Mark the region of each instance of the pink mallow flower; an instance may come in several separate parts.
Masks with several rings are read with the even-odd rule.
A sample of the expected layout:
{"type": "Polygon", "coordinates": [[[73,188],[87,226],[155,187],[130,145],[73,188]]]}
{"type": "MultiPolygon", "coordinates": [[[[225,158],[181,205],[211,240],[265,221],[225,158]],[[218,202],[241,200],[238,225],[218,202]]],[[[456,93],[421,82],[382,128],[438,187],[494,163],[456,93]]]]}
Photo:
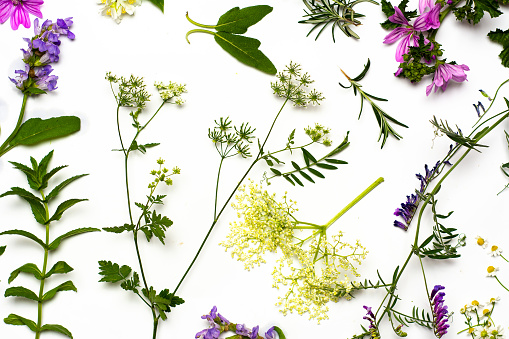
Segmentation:
{"type": "Polygon", "coordinates": [[[39,18],[42,18],[42,14],[40,10],[40,6],[44,3],[43,0],[0,0],[0,23],[5,23],[10,17],[10,22],[12,30],[17,30],[20,24],[27,28],[31,28],[31,21],[29,17],[29,13],[39,18]]]}
{"type": "Polygon", "coordinates": [[[434,74],[432,83],[426,87],[426,94],[428,97],[435,85],[435,93],[439,87],[444,91],[446,90],[448,83],[451,79],[457,82],[462,82],[467,80],[467,76],[464,72],[470,70],[468,66],[464,64],[460,65],[456,64],[449,64],[445,63],[443,64],[439,64],[436,69],[434,74]]]}
{"type": "MultiPolygon", "coordinates": [[[[438,28],[440,25],[439,17],[441,6],[440,4],[435,4],[435,0],[419,0],[419,10],[421,14],[419,16],[411,26],[409,22],[400,9],[396,6],[394,7],[395,13],[387,19],[392,22],[402,26],[394,29],[385,37],[384,42],[386,44],[391,44],[401,39],[397,47],[395,56],[397,61],[401,63],[404,61],[403,56],[408,53],[410,46],[418,46],[418,37],[420,32],[438,28]]],[[[427,39],[424,40],[427,44],[427,39]]]]}

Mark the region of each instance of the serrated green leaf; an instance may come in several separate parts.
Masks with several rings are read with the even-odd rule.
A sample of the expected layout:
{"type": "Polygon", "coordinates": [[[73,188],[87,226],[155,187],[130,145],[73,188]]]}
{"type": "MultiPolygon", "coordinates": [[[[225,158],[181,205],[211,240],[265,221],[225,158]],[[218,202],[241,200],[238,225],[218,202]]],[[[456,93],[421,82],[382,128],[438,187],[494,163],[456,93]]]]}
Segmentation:
{"type": "Polygon", "coordinates": [[[64,327],[60,325],[56,324],[46,324],[42,326],[40,330],[43,331],[52,331],[60,333],[72,339],[73,337],[70,331],[64,327]]]}
{"type": "Polygon", "coordinates": [[[501,44],[503,48],[502,52],[499,55],[500,58],[503,66],[508,67],[509,67],[509,29],[505,31],[501,31],[503,30],[497,28],[495,31],[491,31],[488,33],[488,37],[494,42],[501,44]]]}
{"type": "Polygon", "coordinates": [[[36,172],[27,166],[17,162],[9,161],[10,163],[14,165],[15,168],[23,172],[27,177],[29,184],[32,189],[38,189],[38,185],[36,184],[37,178],[36,172]]]}
{"type": "Polygon", "coordinates": [[[43,295],[42,300],[43,302],[51,299],[55,296],[57,292],[64,291],[73,291],[77,292],[77,290],[73,283],[70,280],[63,283],[47,292],[43,295]]]}
{"type": "Polygon", "coordinates": [[[87,174],[80,174],[82,175],[77,175],[65,180],[58,185],[54,187],[52,191],[47,195],[45,200],[48,201],[57,196],[60,191],[71,183],[80,178],[89,175],[87,174]]]}
{"type": "Polygon", "coordinates": [[[22,198],[27,201],[31,200],[37,202],[41,202],[41,199],[37,197],[30,192],[22,188],[18,187],[11,187],[11,190],[4,193],[0,195],[0,198],[3,197],[10,195],[16,195],[22,198]]]}
{"type": "Polygon", "coordinates": [[[58,220],[61,218],[63,213],[68,209],[78,203],[84,201],[89,200],[87,199],[70,199],[61,203],[57,208],[55,212],[51,218],[47,221],[47,223],[58,220]]]}
{"type": "Polygon", "coordinates": [[[46,218],[46,211],[43,205],[40,203],[36,201],[31,200],[27,200],[30,205],[33,215],[36,221],[41,224],[44,225],[47,223],[46,218]]]}
{"type": "Polygon", "coordinates": [[[308,168],[309,171],[316,176],[320,178],[325,178],[320,172],[315,169],[311,168],[308,168]]]}
{"type": "Polygon", "coordinates": [[[67,238],[81,234],[100,231],[99,229],[95,228],[88,227],[86,228],[81,228],[75,229],[64,234],[58,237],[54,240],[52,241],[48,247],[48,250],[53,250],[57,249],[61,242],[63,240],[67,238]]]}
{"type": "Polygon", "coordinates": [[[333,170],[337,169],[337,167],[329,164],[319,163],[317,163],[316,166],[324,169],[333,170]]]}
{"type": "Polygon", "coordinates": [[[18,287],[11,287],[6,289],[5,292],[4,296],[7,297],[21,297],[32,300],[36,301],[40,301],[37,295],[32,291],[26,288],[21,286],[16,286],[18,287]]]}
{"type": "Polygon", "coordinates": [[[46,182],[53,176],[58,172],[63,169],[69,166],[65,165],[62,165],[64,166],[59,166],[54,168],[49,172],[42,178],[42,182],[46,182]]]}
{"type": "Polygon", "coordinates": [[[164,13],[164,0],[147,0],[151,2],[157,7],[164,13]]]}
{"type": "Polygon", "coordinates": [[[47,278],[54,274],[66,274],[74,270],[73,269],[73,268],[63,261],[58,261],[46,274],[43,278],[47,278]]]}
{"type": "Polygon", "coordinates": [[[8,230],[10,231],[5,231],[0,233],[0,235],[19,235],[30,239],[34,241],[40,245],[44,248],[46,248],[46,246],[44,242],[32,233],[22,230],[8,230]]]}
{"type": "Polygon", "coordinates": [[[6,324],[13,325],[24,325],[34,332],[38,331],[37,330],[37,326],[35,322],[26,318],[19,316],[15,314],[9,314],[9,316],[3,319],[6,324]]]}
{"type": "Polygon", "coordinates": [[[10,284],[21,272],[31,274],[37,279],[40,280],[42,279],[42,273],[36,265],[32,263],[27,263],[16,269],[16,270],[12,271],[8,279],[8,283],[10,284]]]}
{"type": "Polygon", "coordinates": [[[130,231],[134,230],[134,226],[126,223],[122,226],[106,227],[103,228],[104,231],[112,233],[121,233],[125,231],[130,231]]]}
{"type": "Polygon", "coordinates": [[[138,294],[137,287],[140,287],[140,283],[139,276],[137,273],[138,272],[133,272],[133,275],[131,279],[125,280],[121,283],[120,287],[127,291],[132,291],[138,294]]]}
{"type": "Polygon", "coordinates": [[[114,283],[122,280],[126,280],[130,274],[132,270],[129,266],[125,265],[121,266],[121,267],[117,264],[110,261],[99,261],[99,266],[100,272],[98,273],[104,277],[99,280],[99,282],[109,282],[114,283]]]}
{"type": "Polygon", "coordinates": [[[64,116],[60,117],[52,118],[44,120],[39,118],[29,119],[21,125],[16,135],[10,143],[11,146],[24,145],[33,145],[45,141],[69,135],[80,130],[80,118],[73,116],[64,116]]]}
{"type": "Polygon", "coordinates": [[[221,16],[218,21],[216,26],[214,27],[217,31],[238,34],[246,33],[248,28],[261,20],[272,11],[272,7],[265,5],[258,5],[256,6],[246,7],[242,9],[238,7],[232,8],[221,16]]]}
{"type": "Polygon", "coordinates": [[[277,70],[270,60],[258,49],[260,45],[260,41],[256,39],[247,37],[224,32],[216,32],[214,36],[215,41],[227,52],[239,61],[247,65],[255,68],[261,71],[272,75],[276,74],[277,70]]]}
{"type": "Polygon", "coordinates": [[[37,174],[38,178],[42,179],[47,172],[47,169],[49,162],[51,159],[53,155],[53,150],[43,157],[38,165],[37,174]]]}

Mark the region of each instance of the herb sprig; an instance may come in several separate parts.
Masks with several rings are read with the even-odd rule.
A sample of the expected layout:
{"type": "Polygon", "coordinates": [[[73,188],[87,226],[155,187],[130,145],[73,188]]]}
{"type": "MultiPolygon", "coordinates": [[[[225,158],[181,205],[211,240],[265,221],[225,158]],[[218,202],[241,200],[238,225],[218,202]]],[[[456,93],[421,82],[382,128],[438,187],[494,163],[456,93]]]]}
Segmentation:
{"type": "Polygon", "coordinates": [[[44,241],[34,234],[26,230],[16,229],[1,232],[0,235],[17,235],[30,240],[41,246],[44,252],[42,268],[33,263],[27,263],[12,271],[8,280],[9,284],[15,280],[20,273],[31,275],[39,281],[39,289],[37,293],[25,287],[19,286],[6,288],[5,297],[19,297],[37,302],[37,320],[35,321],[16,314],[10,314],[4,320],[5,324],[26,326],[35,333],[35,339],[39,338],[42,332],[47,331],[57,332],[72,338],[71,332],[62,325],[54,324],[42,324],[43,307],[45,303],[54,298],[59,291],[78,291],[71,279],[48,290],[45,287],[50,277],[55,274],[67,274],[74,269],[64,261],[58,261],[50,269],[48,266],[50,254],[57,249],[64,240],[74,236],[86,233],[100,231],[99,229],[90,227],[74,229],[57,237],[50,241],[50,233],[52,222],[60,220],[65,212],[78,203],[88,199],[68,199],[58,205],[51,216],[50,211],[50,206],[63,189],[75,181],[87,175],[85,174],[77,175],[69,178],[54,186],[49,193],[45,191],[54,175],[67,166],[58,166],[48,171],[48,166],[53,154],[52,150],[38,163],[34,158],[30,157],[31,167],[15,162],[11,162],[15,167],[26,175],[30,189],[39,193],[39,197],[22,187],[13,187],[8,191],[0,195],[2,197],[13,195],[20,197],[29,205],[36,221],[45,228],[44,241]]]}

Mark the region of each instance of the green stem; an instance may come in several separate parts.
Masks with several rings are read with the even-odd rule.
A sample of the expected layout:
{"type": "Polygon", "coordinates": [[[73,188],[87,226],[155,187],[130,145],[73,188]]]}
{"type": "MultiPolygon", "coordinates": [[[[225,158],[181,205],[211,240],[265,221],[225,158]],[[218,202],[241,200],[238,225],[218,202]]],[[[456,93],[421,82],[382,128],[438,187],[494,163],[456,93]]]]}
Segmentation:
{"type": "Polygon", "coordinates": [[[507,262],[509,262],[504,256],[500,254],[500,257],[506,261],[507,262]]]}
{"type": "MultiPolygon", "coordinates": [[[[37,324],[35,334],[35,339],[39,339],[41,331],[42,323],[42,309],[43,303],[42,299],[44,295],[45,275],[46,275],[48,260],[49,252],[48,248],[50,243],[49,238],[49,224],[45,224],[45,244],[43,265],[42,272],[42,278],[40,282],[39,294],[38,299],[38,311],[37,324]]],[[[49,220],[49,212],[48,203],[44,201],[45,216],[45,220],[49,220]]],[[[46,200],[42,189],[40,192],[43,201],[46,200]]]]}
{"type": "Polygon", "coordinates": [[[190,42],[188,38],[188,36],[194,33],[205,33],[213,35],[217,35],[214,32],[206,30],[200,29],[193,29],[195,30],[191,30],[186,33],[186,40],[190,45],[190,42]]]}
{"type": "Polygon", "coordinates": [[[188,12],[186,12],[186,17],[188,21],[194,25],[199,27],[213,29],[217,27],[216,25],[205,25],[198,23],[194,21],[189,17],[188,12]]]}
{"type": "Polygon", "coordinates": [[[338,213],[328,222],[324,225],[325,229],[329,227],[343,215],[351,208],[356,204],[375,188],[384,181],[384,177],[380,177],[361,193],[353,200],[338,213]]]}
{"type": "Polygon", "coordinates": [[[187,269],[174,290],[173,294],[175,295],[177,291],[187,276],[187,275],[196,261],[211,233],[216,224],[223,212],[226,208],[240,186],[249,173],[256,163],[260,160],[263,153],[263,149],[265,146],[269,138],[277,120],[289,99],[286,99],[275,117],[269,130],[264,141],[260,147],[260,149],[256,157],[245,173],[241,178],[235,187],[230,195],[226,200],[222,207],[217,214],[210,227],[199,248],[187,269]]]}
{"type": "Polygon", "coordinates": [[[0,157],[9,151],[13,147],[8,147],[9,144],[16,135],[19,130],[20,127],[23,122],[27,100],[29,95],[26,92],[23,97],[22,105],[21,108],[17,123],[13,131],[4,142],[0,147],[0,157]]]}
{"type": "Polygon", "coordinates": [[[506,286],[505,287],[503,283],[502,285],[502,283],[496,275],[495,277],[496,279],[499,283],[505,290],[509,292],[509,290],[506,286]]]}
{"type": "Polygon", "coordinates": [[[214,212],[214,219],[212,220],[216,220],[217,208],[217,201],[219,186],[220,175],[222,164],[225,158],[222,154],[218,170],[216,185],[215,191],[215,195],[214,212]]]}

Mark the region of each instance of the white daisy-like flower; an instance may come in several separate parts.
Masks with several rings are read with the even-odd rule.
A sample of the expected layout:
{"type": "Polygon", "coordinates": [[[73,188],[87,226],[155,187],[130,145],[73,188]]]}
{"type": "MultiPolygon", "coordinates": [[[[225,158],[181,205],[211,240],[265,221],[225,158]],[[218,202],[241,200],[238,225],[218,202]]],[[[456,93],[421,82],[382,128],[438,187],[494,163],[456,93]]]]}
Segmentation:
{"type": "Polygon", "coordinates": [[[485,240],[484,238],[480,236],[477,236],[475,237],[477,245],[481,246],[482,248],[486,248],[488,246],[488,242],[486,238],[485,240]]]}
{"type": "Polygon", "coordinates": [[[500,269],[498,267],[490,266],[487,269],[487,276],[490,277],[494,277],[496,276],[496,272],[500,269]]]}
{"type": "Polygon", "coordinates": [[[479,326],[481,327],[477,327],[474,332],[475,338],[476,339],[478,339],[489,338],[490,334],[490,333],[489,329],[483,326],[479,326]]]}
{"type": "Polygon", "coordinates": [[[470,312],[474,312],[479,309],[480,305],[479,301],[475,300],[472,301],[472,302],[466,305],[465,306],[466,311],[470,312]]]}
{"type": "Polygon", "coordinates": [[[489,332],[491,336],[490,338],[504,338],[504,329],[502,326],[498,325],[495,329],[491,329],[489,332]]]}
{"type": "Polygon", "coordinates": [[[484,305],[486,306],[490,305],[494,305],[494,304],[499,302],[500,301],[500,297],[493,297],[489,299],[484,305]]]}
{"type": "Polygon", "coordinates": [[[499,256],[501,255],[502,251],[498,246],[494,245],[493,244],[490,248],[489,254],[494,257],[499,256]]]}
{"type": "Polygon", "coordinates": [[[141,0],[99,0],[99,4],[103,5],[103,6],[100,12],[102,15],[109,16],[118,23],[121,23],[122,15],[125,14],[134,15],[134,7],[141,5],[141,0]]]}

